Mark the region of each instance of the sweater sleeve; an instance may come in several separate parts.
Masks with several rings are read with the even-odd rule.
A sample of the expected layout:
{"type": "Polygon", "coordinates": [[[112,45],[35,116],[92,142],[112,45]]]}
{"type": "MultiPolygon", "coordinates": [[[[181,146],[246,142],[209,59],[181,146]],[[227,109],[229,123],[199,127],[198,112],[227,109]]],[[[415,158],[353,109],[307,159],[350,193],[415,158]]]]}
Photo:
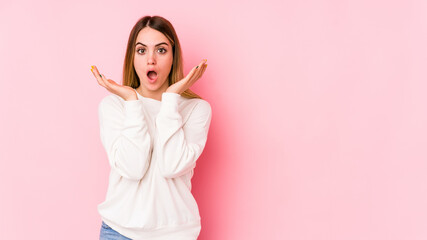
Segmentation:
{"type": "Polygon", "coordinates": [[[131,180],[138,180],[142,179],[148,168],[151,160],[151,139],[145,117],[143,113],[143,104],[141,99],[137,100],[123,101],[107,96],[100,103],[98,109],[99,116],[100,134],[101,141],[106,151],[110,166],[113,169],[120,175],[131,180]]]}
{"type": "Polygon", "coordinates": [[[192,111],[184,126],[182,117],[178,110],[178,101],[180,94],[164,92],[162,96],[162,101],[160,109],[156,119],[157,130],[160,147],[158,151],[159,156],[158,165],[160,171],[165,178],[175,178],[185,174],[193,170],[196,165],[196,161],[201,154],[205,146],[207,140],[208,132],[211,120],[211,105],[206,101],[199,101],[192,111]]]}

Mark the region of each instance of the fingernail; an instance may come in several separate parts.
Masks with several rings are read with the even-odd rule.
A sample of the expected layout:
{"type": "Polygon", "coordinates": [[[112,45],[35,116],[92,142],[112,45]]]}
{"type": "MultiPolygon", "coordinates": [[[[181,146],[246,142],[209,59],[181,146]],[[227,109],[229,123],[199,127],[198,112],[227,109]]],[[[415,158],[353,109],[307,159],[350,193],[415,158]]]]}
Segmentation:
{"type": "Polygon", "coordinates": [[[101,78],[103,77],[101,76],[103,75],[99,74],[101,78]]]}
{"type": "Polygon", "coordinates": [[[92,64],[91,68],[93,69],[94,67],[92,64]]]}
{"type": "Polygon", "coordinates": [[[199,66],[196,66],[196,70],[198,67],[199,66]]]}

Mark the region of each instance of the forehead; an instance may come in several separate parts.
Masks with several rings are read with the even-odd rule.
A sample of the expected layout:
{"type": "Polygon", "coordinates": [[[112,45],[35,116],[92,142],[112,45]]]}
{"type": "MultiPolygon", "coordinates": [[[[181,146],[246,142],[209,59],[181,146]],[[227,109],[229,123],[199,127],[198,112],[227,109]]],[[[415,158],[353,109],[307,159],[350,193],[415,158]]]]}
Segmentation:
{"type": "Polygon", "coordinates": [[[140,42],[148,46],[153,46],[161,42],[165,42],[169,44],[170,44],[169,40],[167,38],[164,34],[157,30],[153,29],[149,27],[146,27],[140,31],[137,36],[136,42],[140,42]]]}

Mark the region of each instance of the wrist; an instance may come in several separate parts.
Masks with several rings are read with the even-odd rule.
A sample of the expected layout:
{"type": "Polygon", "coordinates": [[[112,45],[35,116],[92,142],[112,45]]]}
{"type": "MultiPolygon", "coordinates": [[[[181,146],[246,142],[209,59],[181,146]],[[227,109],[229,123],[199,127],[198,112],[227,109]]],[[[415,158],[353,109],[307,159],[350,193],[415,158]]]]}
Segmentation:
{"type": "Polygon", "coordinates": [[[165,91],[166,93],[170,93],[181,94],[181,93],[174,91],[168,90],[170,91],[165,91]]]}
{"type": "Polygon", "coordinates": [[[129,101],[138,100],[137,96],[135,95],[137,94],[133,95],[132,95],[126,98],[124,98],[125,101],[129,101]]]}

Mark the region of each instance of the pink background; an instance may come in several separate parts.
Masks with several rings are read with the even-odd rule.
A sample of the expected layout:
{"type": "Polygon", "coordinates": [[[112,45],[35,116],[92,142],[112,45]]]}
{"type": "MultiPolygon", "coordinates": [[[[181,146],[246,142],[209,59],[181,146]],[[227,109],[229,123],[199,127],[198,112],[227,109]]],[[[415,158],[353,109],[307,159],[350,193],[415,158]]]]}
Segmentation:
{"type": "Polygon", "coordinates": [[[207,145],[198,163],[193,180],[193,190],[202,218],[201,240],[315,239],[320,240],[427,239],[427,104],[426,85],[427,53],[427,2],[422,0],[406,1],[339,0],[321,1],[127,1],[26,1],[0,2],[0,160],[0,239],[98,239],[101,221],[95,206],[104,200],[108,181],[109,166],[99,136],[97,109],[100,99],[110,93],[96,82],[90,71],[90,65],[97,65],[101,72],[120,83],[125,49],[130,30],[136,21],[144,15],[160,15],[171,21],[179,36],[184,53],[186,73],[203,58],[208,58],[208,67],[204,75],[192,88],[212,104],[213,116],[207,145]]]}

